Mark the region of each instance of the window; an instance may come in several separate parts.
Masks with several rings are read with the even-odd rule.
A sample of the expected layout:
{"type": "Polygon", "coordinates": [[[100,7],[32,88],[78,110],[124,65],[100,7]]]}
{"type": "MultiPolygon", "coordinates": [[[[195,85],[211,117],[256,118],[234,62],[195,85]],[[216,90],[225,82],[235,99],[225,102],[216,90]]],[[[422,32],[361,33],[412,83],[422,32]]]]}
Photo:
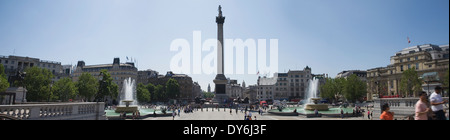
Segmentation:
{"type": "Polygon", "coordinates": [[[407,58],[407,61],[410,61],[410,58],[407,58]]]}
{"type": "Polygon", "coordinates": [[[415,56],[415,60],[418,60],[419,59],[418,56],[415,56]]]}
{"type": "Polygon", "coordinates": [[[403,59],[400,59],[400,63],[404,62],[403,61],[403,59]]]}
{"type": "Polygon", "coordinates": [[[410,69],[411,68],[411,64],[408,64],[408,69],[410,69]]]}
{"type": "Polygon", "coordinates": [[[433,65],[429,65],[429,68],[433,67],[431,66],[433,65]]]}
{"type": "Polygon", "coordinates": [[[419,71],[419,63],[416,63],[416,67],[415,65],[417,71],[418,69],[419,71]]]}
{"type": "Polygon", "coordinates": [[[403,66],[402,64],[400,67],[401,72],[402,71],[404,71],[403,66]]]}

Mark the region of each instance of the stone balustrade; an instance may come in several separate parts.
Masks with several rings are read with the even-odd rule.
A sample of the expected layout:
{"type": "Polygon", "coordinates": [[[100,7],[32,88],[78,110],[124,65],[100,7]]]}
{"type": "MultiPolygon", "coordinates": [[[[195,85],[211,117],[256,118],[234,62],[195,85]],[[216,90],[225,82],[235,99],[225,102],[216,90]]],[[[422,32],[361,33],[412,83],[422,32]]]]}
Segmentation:
{"type": "MultiPolygon", "coordinates": [[[[374,100],[374,108],[373,112],[374,117],[378,117],[381,113],[381,109],[382,105],[387,104],[389,104],[390,110],[391,111],[395,113],[394,117],[398,119],[406,119],[406,117],[413,116],[415,113],[415,105],[419,99],[420,98],[380,98],[382,99],[378,99],[374,100]]],[[[448,111],[449,107],[448,103],[444,105],[444,110],[448,111]]],[[[443,97],[444,100],[449,100],[449,98],[447,97],[443,97]]]]}
{"type": "Polygon", "coordinates": [[[33,104],[11,105],[0,105],[0,114],[2,114],[19,119],[24,120],[104,120],[106,119],[104,111],[104,102],[95,103],[97,102],[81,102],[79,103],[68,103],[46,104],[33,104]]]}

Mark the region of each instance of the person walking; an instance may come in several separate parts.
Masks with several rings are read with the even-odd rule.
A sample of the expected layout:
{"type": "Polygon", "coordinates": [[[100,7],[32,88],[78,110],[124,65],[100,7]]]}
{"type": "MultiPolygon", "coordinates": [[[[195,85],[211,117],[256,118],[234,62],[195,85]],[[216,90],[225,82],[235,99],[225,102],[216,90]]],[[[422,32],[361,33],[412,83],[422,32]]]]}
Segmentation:
{"type": "Polygon", "coordinates": [[[371,119],[370,116],[371,111],[369,109],[368,111],[368,115],[367,113],[368,119],[369,121],[371,119]]]}
{"type": "Polygon", "coordinates": [[[429,99],[431,104],[431,108],[435,117],[436,120],[446,120],[445,114],[443,110],[444,108],[443,104],[444,104],[449,101],[444,101],[440,94],[441,94],[442,88],[440,86],[436,86],[438,87],[435,87],[435,92],[431,94],[429,99]]]}
{"type": "Polygon", "coordinates": [[[371,120],[373,120],[373,111],[371,111],[370,116],[371,116],[371,120]]]}
{"type": "Polygon", "coordinates": [[[380,119],[383,120],[393,120],[394,118],[394,112],[390,112],[390,110],[389,103],[388,105],[387,103],[383,105],[382,108],[383,113],[380,115],[380,119]]]}
{"type": "Polygon", "coordinates": [[[175,111],[173,111],[172,113],[173,121],[175,117],[175,111]]]}
{"type": "Polygon", "coordinates": [[[425,92],[421,92],[419,96],[420,98],[420,100],[416,103],[415,108],[415,120],[428,120],[428,113],[430,110],[429,106],[427,105],[428,103],[427,97],[427,93],[425,92]]]}

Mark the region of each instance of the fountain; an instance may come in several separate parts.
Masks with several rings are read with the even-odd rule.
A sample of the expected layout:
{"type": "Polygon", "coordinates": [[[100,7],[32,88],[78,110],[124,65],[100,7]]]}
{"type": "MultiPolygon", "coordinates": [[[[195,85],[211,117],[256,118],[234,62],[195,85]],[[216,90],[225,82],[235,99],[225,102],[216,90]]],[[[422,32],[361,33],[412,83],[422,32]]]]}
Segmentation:
{"type": "Polygon", "coordinates": [[[325,115],[323,116],[332,117],[341,117],[340,114],[341,110],[347,113],[352,114],[354,109],[350,108],[332,108],[334,107],[329,108],[328,104],[320,104],[319,102],[322,98],[318,97],[318,93],[319,79],[313,79],[311,80],[310,80],[307,94],[304,99],[307,102],[301,107],[287,107],[280,102],[275,100],[273,105],[274,107],[278,107],[278,109],[274,109],[267,111],[270,113],[275,115],[286,116],[292,116],[303,115],[307,116],[307,117],[315,114],[315,110],[317,109],[320,116],[325,115]]]}
{"type": "Polygon", "coordinates": [[[318,98],[317,91],[318,91],[319,79],[314,78],[309,81],[308,93],[305,97],[306,100],[308,101],[306,105],[305,103],[304,109],[307,110],[312,110],[325,111],[329,110],[328,108],[328,104],[319,104],[319,102],[320,98],[318,98]]]}
{"type": "Polygon", "coordinates": [[[126,112],[127,113],[132,113],[138,111],[138,109],[136,97],[136,85],[135,80],[132,80],[131,77],[129,78],[124,80],[122,90],[120,94],[120,99],[119,106],[117,106],[115,112],[118,113],[126,112]]]}

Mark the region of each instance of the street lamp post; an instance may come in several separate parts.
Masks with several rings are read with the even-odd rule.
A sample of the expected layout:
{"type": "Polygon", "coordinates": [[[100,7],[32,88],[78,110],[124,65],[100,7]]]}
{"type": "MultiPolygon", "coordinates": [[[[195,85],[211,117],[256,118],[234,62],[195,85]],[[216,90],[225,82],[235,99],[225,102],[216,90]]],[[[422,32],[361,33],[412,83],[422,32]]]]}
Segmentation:
{"type": "Polygon", "coordinates": [[[23,94],[22,103],[26,102],[25,93],[25,88],[26,90],[24,81],[26,74],[26,72],[20,73],[19,71],[16,76],[17,78],[18,76],[18,78],[22,84],[23,88],[23,94]]]}
{"type": "Polygon", "coordinates": [[[52,92],[53,80],[50,84],[50,91],[47,102],[50,102],[50,100],[52,92]]]}

